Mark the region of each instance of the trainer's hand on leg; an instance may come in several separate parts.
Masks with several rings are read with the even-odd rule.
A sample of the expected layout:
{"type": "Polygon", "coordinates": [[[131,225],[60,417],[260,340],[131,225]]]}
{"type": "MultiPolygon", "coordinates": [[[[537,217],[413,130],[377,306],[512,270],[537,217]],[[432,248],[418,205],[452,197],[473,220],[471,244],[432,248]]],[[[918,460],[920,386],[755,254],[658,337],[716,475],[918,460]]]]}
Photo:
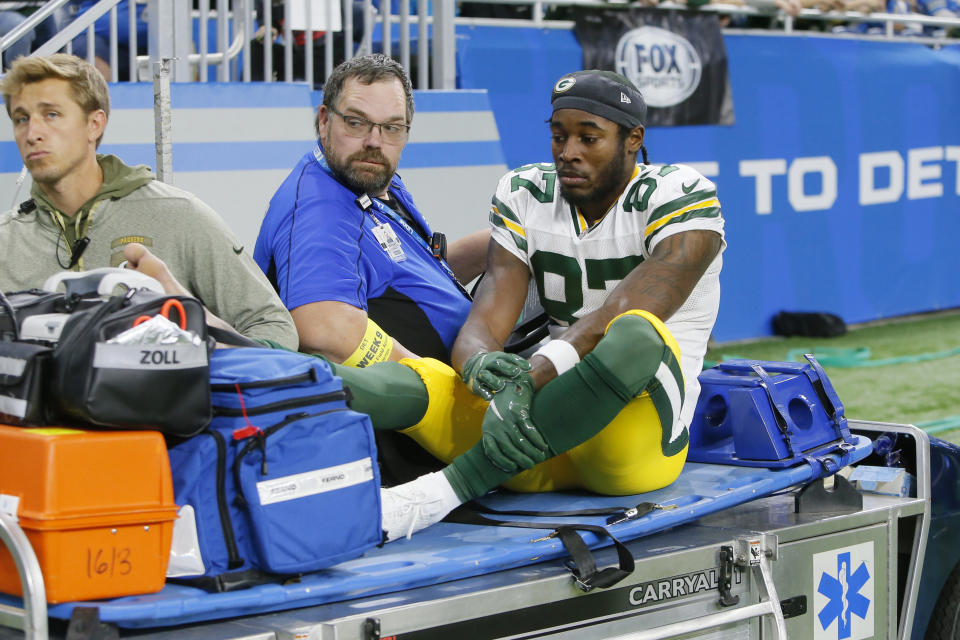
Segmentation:
{"type": "Polygon", "coordinates": [[[525,373],[517,378],[506,382],[503,389],[494,396],[483,420],[481,441],[485,454],[493,465],[505,472],[514,473],[531,468],[551,456],[549,446],[530,417],[530,406],[534,393],[532,379],[525,373]]]}
{"type": "Polygon", "coordinates": [[[532,369],[529,362],[521,356],[498,351],[490,352],[479,351],[470,357],[464,364],[461,376],[462,380],[471,392],[487,400],[491,400],[495,394],[504,389],[509,381],[532,369]]]}

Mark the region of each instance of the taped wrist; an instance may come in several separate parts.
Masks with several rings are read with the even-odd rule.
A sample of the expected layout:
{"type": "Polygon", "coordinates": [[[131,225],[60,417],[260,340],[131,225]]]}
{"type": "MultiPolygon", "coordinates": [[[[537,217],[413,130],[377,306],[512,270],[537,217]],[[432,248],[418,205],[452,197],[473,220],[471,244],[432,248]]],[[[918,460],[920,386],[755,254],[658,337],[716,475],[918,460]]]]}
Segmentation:
{"type": "Polygon", "coordinates": [[[343,363],[344,365],[359,368],[363,368],[376,363],[387,361],[392,353],[394,342],[392,338],[372,320],[368,318],[365,332],[359,344],[355,350],[343,363]]]}
{"type": "Polygon", "coordinates": [[[552,363],[556,371],[558,376],[571,369],[580,361],[580,357],[575,347],[570,343],[561,339],[555,339],[550,341],[531,355],[544,357],[552,363]]]}

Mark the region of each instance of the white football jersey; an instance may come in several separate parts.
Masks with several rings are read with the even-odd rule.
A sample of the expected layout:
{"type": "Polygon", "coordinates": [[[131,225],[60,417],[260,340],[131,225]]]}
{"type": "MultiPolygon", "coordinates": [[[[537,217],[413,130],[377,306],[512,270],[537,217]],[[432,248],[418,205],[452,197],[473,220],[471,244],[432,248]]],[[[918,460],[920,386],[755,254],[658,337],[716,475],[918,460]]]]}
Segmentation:
{"type": "MultiPolygon", "coordinates": [[[[514,170],[501,178],[490,211],[492,235],[498,243],[528,265],[542,304],[552,321],[551,333],[556,337],[569,325],[600,307],[609,293],[632,269],[650,257],[655,247],[663,239],[677,233],[695,229],[714,230],[723,237],[724,225],[714,183],[685,165],[637,165],[632,178],[610,211],[590,228],[578,210],[562,197],[554,164],[529,164],[514,170]]],[[[719,278],[723,259],[719,253],[683,305],[666,323],[680,346],[686,389],[681,421],[689,426],[699,392],[698,377],[718,310],[720,293],[719,278]]]]}

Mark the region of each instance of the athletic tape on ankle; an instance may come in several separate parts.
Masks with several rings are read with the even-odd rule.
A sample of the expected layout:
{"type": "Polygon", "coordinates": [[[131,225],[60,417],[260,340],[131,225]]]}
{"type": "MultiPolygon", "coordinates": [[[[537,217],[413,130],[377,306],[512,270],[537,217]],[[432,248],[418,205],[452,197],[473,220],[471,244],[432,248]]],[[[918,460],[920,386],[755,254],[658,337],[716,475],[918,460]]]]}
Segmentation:
{"type": "Polygon", "coordinates": [[[387,361],[393,349],[393,339],[372,320],[368,318],[365,334],[356,349],[343,363],[348,366],[362,368],[375,363],[387,361]]]}
{"type": "Polygon", "coordinates": [[[560,339],[555,339],[548,342],[534,353],[533,356],[541,356],[549,360],[553,365],[559,375],[574,367],[580,361],[580,357],[574,346],[570,343],[560,339]]]}

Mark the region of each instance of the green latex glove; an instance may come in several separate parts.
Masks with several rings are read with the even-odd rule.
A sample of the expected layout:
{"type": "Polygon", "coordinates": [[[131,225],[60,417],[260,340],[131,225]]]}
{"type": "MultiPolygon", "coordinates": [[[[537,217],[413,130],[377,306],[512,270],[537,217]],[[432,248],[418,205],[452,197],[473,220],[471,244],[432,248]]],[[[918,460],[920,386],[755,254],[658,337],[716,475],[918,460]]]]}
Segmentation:
{"type": "Polygon", "coordinates": [[[484,452],[492,464],[504,472],[517,473],[522,470],[531,468],[552,455],[549,446],[532,421],[530,414],[530,406],[534,393],[533,382],[529,375],[524,373],[517,378],[505,383],[504,388],[494,396],[483,420],[481,440],[484,452]]]}
{"type": "Polygon", "coordinates": [[[498,351],[490,352],[480,351],[471,356],[464,365],[461,376],[462,381],[467,385],[471,392],[489,401],[497,393],[504,389],[508,381],[516,378],[524,372],[530,371],[532,367],[528,361],[521,356],[498,351]]]}

